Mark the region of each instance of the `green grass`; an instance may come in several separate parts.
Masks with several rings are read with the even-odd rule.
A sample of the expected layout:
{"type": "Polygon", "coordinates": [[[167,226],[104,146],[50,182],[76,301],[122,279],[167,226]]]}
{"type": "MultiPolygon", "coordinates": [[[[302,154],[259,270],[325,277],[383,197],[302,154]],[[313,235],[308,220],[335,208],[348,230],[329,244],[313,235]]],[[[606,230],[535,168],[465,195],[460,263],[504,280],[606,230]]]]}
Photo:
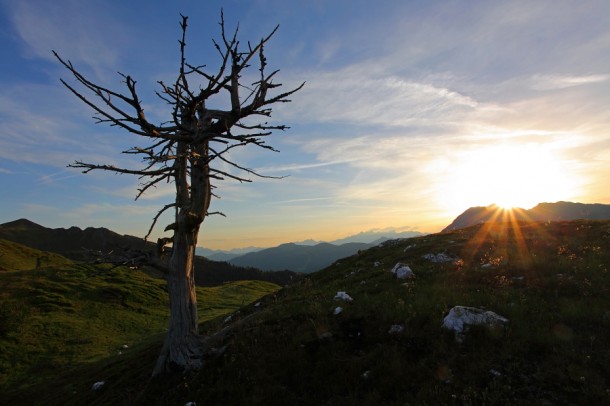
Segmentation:
{"type": "MultiPolygon", "coordinates": [[[[153,336],[160,340],[168,322],[168,303],[165,282],[143,272],[121,267],[112,269],[106,265],[94,265],[73,264],[68,266],[24,271],[6,271],[0,275],[0,391],[12,392],[21,390],[54,377],[58,371],[68,370],[80,365],[89,365],[114,356],[125,355],[133,347],[153,336]]],[[[201,322],[221,316],[278,289],[277,285],[259,281],[239,281],[212,288],[197,288],[199,303],[199,314],[201,322]]]]}
{"type": "MultiPolygon", "coordinates": [[[[247,304],[231,316],[231,333],[221,342],[230,346],[221,358],[209,361],[204,369],[193,373],[150,379],[149,374],[160,344],[160,336],[150,336],[122,355],[115,355],[68,372],[17,395],[37,403],[71,405],[140,404],[184,404],[190,400],[201,404],[236,405],[249,404],[374,405],[583,404],[610,404],[610,221],[577,221],[566,223],[531,223],[483,225],[448,233],[419,237],[372,248],[306,277],[296,285],[263,297],[259,305],[247,304]],[[461,344],[440,327],[444,315],[455,305],[485,307],[511,320],[505,332],[473,328],[461,344]],[[417,276],[407,284],[394,278],[390,270],[398,261],[408,264],[417,276]],[[432,263],[421,256],[443,252],[457,259],[449,263],[432,263]],[[346,291],[355,301],[339,302],[332,299],[338,291],[346,291]],[[396,323],[405,327],[401,334],[389,334],[389,328],[396,323]],[[100,379],[107,382],[103,389],[92,392],[91,385],[100,379]],[[344,307],[341,315],[332,314],[336,306],[344,307]]],[[[233,309],[242,305],[239,295],[230,294],[232,287],[221,294],[212,290],[200,295],[210,317],[201,327],[208,335],[226,326],[223,301],[205,303],[206,298],[231,297],[233,309]]],[[[61,299],[51,295],[47,301],[61,303],[61,299]]],[[[52,291],[73,303],[68,294],[52,291]]]]}
{"type": "Polygon", "coordinates": [[[58,254],[54,253],[39,251],[23,245],[0,238],[0,272],[18,270],[30,270],[44,267],[70,265],[72,261],[58,254]]]}

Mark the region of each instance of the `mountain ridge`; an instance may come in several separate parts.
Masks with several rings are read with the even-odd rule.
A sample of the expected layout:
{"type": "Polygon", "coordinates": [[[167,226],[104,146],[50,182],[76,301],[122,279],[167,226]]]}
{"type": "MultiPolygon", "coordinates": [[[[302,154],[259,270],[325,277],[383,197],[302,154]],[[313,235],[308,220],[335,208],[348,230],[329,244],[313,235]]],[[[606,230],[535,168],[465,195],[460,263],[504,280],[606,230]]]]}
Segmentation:
{"type": "Polygon", "coordinates": [[[358,243],[354,242],[339,245],[323,242],[312,246],[293,243],[287,243],[274,247],[255,252],[248,253],[230,260],[229,263],[242,266],[252,266],[260,269],[278,271],[287,269],[295,272],[306,273],[315,272],[328,266],[339,259],[351,256],[362,250],[375,246],[375,243],[358,243]]]}
{"type": "MultiPolygon", "coordinates": [[[[20,219],[0,224],[0,238],[38,250],[55,253],[74,261],[95,262],[100,254],[116,250],[131,251],[151,251],[155,249],[155,244],[134,236],[122,235],[105,228],[88,227],[84,229],[74,226],[67,228],[49,228],[26,219],[20,219]]],[[[196,255],[195,262],[195,279],[197,284],[201,286],[215,286],[229,281],[246,280],[259,280],[271,282],[282,286],[300,277],[293,272],[283,270],[279,272],[264,272],[253,267],[242,267],[230,264],[226,262],[212,261],[196,255]]]]}
{"type": "MultiPolygon", "coordinates": [[[[309,239],[298,241],[292,241],[291,243],[301,246],[315,246],[322,243],[328,243],[336,246],[348,243],[363,243],[376,245],[385,241],[392,239],[417,237],[424,234],[414,230],[398,231],[392,228],[385,229],[374,229],[357,233],[349,236],[329,241],[325,241],[309,239]]],[[[214,250],[203,247],[197,247],[197,254],[204,256],[210,260],[230,262],[233,259],[249,253],[277,247],[246,247],[227,250],[214,250]]],[[[288,244],[289,243],[283,243],[279,245],[288,244]]]]}
{"type": "Polygon", "coordinates": [[[537,205],[530,209],[516,208],[509,210],[505,210],[494,204],[487,206],[477,206],[468,208],[454,219],[452,223],[443,229],[442,232],[451,231],[490,221],[553,221],[588,220],[605,220],[610,219],[610,205],[597,203],[583,203],[561,201],[552,203],[544,202],[537,205]]]}

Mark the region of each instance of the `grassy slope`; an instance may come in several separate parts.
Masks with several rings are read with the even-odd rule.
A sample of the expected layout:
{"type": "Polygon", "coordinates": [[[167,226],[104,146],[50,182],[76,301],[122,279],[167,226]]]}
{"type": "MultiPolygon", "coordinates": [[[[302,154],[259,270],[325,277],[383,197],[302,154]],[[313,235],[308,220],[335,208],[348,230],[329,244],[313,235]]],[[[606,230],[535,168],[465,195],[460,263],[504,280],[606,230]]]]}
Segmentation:
{"type": "Polygon", "coordinates": [[[4,271],[21,270],[31,270],[37,267],[43,267],[67,265],[72,263],[70,260],[58,254],[54,253],[39,251],[23,245],[6,240],[0,238],[0,272],[4,271]]]}
{"type": "MultiPolygon", "coordinates": [[[[112,269],[108,266],[73,264],[65,266],[27,271],[7,271],[0,274],[0,365],[0,391],[15,391],[49,379],[61,371],[128,353],[143,340],[153,344],[160,341],[168,319],[168,306],[165,282],[140,271],[134,271],[123,267],[112,269]]],[[[197,288],[199,303],[199,314],[201,322],[223,315],[278,289],[277,285],[259,281],[239,281],[212,288],[197,288]]]]}
{"type": "MultiPolygon", "coordinates": [[[[231,345],[222,358],[208,362],[208,367],[196,373],[149,380],[148,373],[158,350],[158,339],[145,343],[124,356],[115,357],[68,374],[21,395],[50,404],[184,404],[189,400],[202,404],[357,404],[606,404],[610,402],[610,221],[563,223],[477,226],[449,233],[420,237],[371,249],[309,276],[295,286],[263,298],[260,306],[245,306],[232,319],[233,333],[223,341],[231,345]],[[473,329],[463,344],[456,343],[452,334],[440,328],[443,317],[454,304],[484,307],[510,319],[510,327],[504,332],[473,329]],[[388,271],[399,261],[409,264],[418,277],[406,286],[388,271]],[[440,265],[421,258],[425,254],[442,252],[461,259],[440,265]],[[332,299],[338,291],[345,291],[354,298],[354,302],[338,302],[332,299]],[[107,382],[102,390],[91,391],[91,384],[99,379],[107,382]],[[399,324],[405,328],[400,334],[389,334],[390,326],[399,324]],[[336,305],[345,308],[341,314],[333,315],[336,305]],[[495,265],[487,270],[483,264],[495,265]]],[[[209,333],[222,328],[222,320],[216,319],[203,325],[209,333]]]]}

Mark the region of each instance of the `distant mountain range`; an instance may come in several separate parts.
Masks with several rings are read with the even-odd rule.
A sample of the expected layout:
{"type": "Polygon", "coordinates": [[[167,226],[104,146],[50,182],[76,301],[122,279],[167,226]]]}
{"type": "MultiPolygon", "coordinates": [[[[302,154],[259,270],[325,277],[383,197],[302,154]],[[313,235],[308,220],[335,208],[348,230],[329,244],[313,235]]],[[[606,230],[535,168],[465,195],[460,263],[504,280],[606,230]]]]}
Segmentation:
{"type": "Polygon", "coordinates": [[[340,245],[336,245],[328,243],[322,243],[311,246],[292,243],[287,243],[276,247],[248,253],[244,255],[229,260],[229,263],[240,266],[250,266],[265,270],[271,270],[278,271],[287,269],[297,272],[308,273],[323,269],[337,260],[346,257],[356,254],[360,250],[369,248],[377,244],[353,243],[348,243],[340,245]]]}
{"type": "MultiPolygon", "coordinates": [[[[11,241],[37,250],[60,254],[72,260],[81,261],[94,261],[97,253],[107,253],[114,250],[125,251],[131,250],[152,251],[156,245],[134,236],[121,235],[105,228],[96,228],[90,227],[83,230],[77,227],[63,228],[47,228],[26,219],[21,219],[14,221],[0,224],[0,239],[11,241]]],[[[266,272],[250,267],[241,267],[224,262],[212,261],[202,257],[196,257],[195,264],[195,277],[197,285],[208,286],[218,285],[228,281],[243,280],[262,280],[275,283],[282,286],[293,280],[298,279],[299,275],[289,271],[277,272],[266,272]]]]}
{"type": "Polygon", "coordinates": [[[271,265],[273,269],[293,269],[295,264],[298,268],[307,270],[298,272],[311,272],[312,266],[304,266],[296,261],[284,260],[279,257],[285,257],[287,251],[293,251],[295,255],[300,257],[312,255],[323,255],[319,262],[327,265],[344,256],[346,252],[350,255],[365,247],[377,245],[385,241],[392,239],[417,237],[423,234],[414,230],[400,231],[393,229],[376,229],[363,232],[343,238],[327,242],[312,239],[284,244],[277,247],[269,247],[265,248],[255,247],[240,248],[231,250],[214,250],[198,247],[197,254],[216,261],[227,261],[235,264],[239,263],[245,266],[254,266],[261,269],[267,269],[254,264],[262,263],[266,266],[271,265]],[[264,262],[259,260],[263,255],[246,255],[261,251],[265,251],[264,255],[279,256],[264,262]],[[340,246],[352,243],[360,243],[365,245],[349,245],[345,247],[340,246]],[[337,248],[325,246],[329,243],[337,248]],[[318,248],[311,248],[320,245],[318,248]]]}
{"type": "Polygon", "coordinates": [[[310,273],[326,267],[339,259],[353,255],[359,251],[379,244],[390,239],[405,238],[421,236],[420,232],[410,230],[401,232],[391,229],[372,230],[329,242],[324,242],[309,240],[293,243],[282,244],[276,247],[268,248],[248,248],[231,251],[215,251],[198,248],[198,252],[210,259],[217,260],[221,259],[237,266],[252,267],[268,271],[276,271],[289,270],[302,273],[310,273]]]}
{"type": "MultiPolygon", "coordinates": [[[[283,285],[296,276],[293,272],[308,273],[325,268],[338,260],[355,254],[360,250],[369,248],[389,239],[417,237],[422,234],[415,231],[397,232],[393,230],[373,230],[330,242],[321,242],[309,240],[298,243],[289,243],[270,248],[261,248],[251,247],[229,251],[207,250],[203,248],[197,248],[198,257],[196,261],[196,278],[198,284],[211,285],[231,280],[249,279],[266,280],[283,285]]],[[[121,235],[107,229],[90,227],[83,230],[77,227],[50,229],[25,219],[21,219],[0,225],[0,238],[19,243],[39,250],[57,253],[74,260],[86,260],[95,251],[107,252],[116,249],[153,250],[154,244],[145,242],[140,238],[127,235],[121,235]]],[[[511,219],[526,221],[555,221],[583,219],[599,220],[610,219],[610,204],[589,204],[566,202],[541,203],[531,209],[514,209],[507,215],[496,205],[469,208],[461,214],[442,231],[449,231],[489,221],[507,221],[511,219]]]]}
{"type": "Polygon", "coordinates": [[[496,205],[492,205],[485,207],[471,207],[458,216],[452,223],[442,231],[450,231],[490,221],[508,221],[512,219],[520,221],[565,221],[581,219],[594,220],[605,220],[610,219],[610,205],[606,204],[590,204],[567,202],[560,201],[555,203],[541,203],[531,209],[514,209],[510,212],[505,214],[500,207],[496,205]]]}

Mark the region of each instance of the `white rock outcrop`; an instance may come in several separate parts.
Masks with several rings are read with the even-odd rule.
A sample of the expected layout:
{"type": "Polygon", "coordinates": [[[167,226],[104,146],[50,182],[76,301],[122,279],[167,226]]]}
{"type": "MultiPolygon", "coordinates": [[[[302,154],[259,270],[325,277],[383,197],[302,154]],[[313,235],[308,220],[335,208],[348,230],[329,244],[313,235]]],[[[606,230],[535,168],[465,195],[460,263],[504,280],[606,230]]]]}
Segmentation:
{"type": "Polygon", "coordinates": [[[492,329],[499,328],[504,328],[509,322],[509,320],[493,312],[473,307],[459,306],[455,306],[450,310],[448,314],[444,319],[442,324],[442,328],[454,331],[455,335],[456,341],[461,342],[463,341],[470,326],[484,326],[492,329]]]}
{"type": "Polygon", "coordinates": [[[436,263],[443,263],[452,262],[456,259],[454,258],[449,256],[444,253],[441,253],[437,254],[427,254],[423,255],[423,258],[431,262],[436,263]]]}
{"type": "Polygon", "coordinates": [[[414,278],[415,276],[414,272],[411,269],[408,265],[401,263],[397,263],[394,267],[391,272],[399,279],[403,279],[414,278]]]}
{"type": "Polygon", "coordinates": [[[350,296],[344,291],[338,291],[334,298],[334,300],[352,301],[353,301],[353,298],[350,296]]]}

